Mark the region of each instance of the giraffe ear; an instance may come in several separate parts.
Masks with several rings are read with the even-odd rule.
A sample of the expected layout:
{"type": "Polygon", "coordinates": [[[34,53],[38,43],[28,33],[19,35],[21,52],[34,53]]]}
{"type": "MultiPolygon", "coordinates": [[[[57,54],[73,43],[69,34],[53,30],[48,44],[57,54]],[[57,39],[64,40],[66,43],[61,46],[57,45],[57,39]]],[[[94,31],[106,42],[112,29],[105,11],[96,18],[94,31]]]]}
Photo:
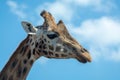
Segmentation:
{"type": "Polygon", "coordinates": [[[28,34],[32,34],[36,33],[37,29],[30,23],[25,21],[22,21],[21,23],[24,29],[28,34]]]}

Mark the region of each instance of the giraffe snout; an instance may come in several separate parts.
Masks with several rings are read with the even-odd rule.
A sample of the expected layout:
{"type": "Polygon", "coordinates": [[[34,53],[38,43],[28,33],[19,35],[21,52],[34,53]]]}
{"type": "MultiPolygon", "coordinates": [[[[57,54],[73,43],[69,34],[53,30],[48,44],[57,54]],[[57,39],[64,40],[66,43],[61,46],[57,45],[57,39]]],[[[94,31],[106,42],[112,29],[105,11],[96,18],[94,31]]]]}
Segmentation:
{"type": "Polygon", "coordinates": [[[85,48],[79,47],[74,46],[73,48],[72,46],[72,50],[75,55],[76,55],[75,58],[80,62],[84,63],[91,62],[92,61],[91,57],[89,53],[85,48]]]}
{"type": "Polygon", "coordinates": [[[89,53],[85,48],[80,48],[82,49],[79,49],[76,55],[78,56],[76,57],[78,61],[83,62],[81,63],[91,62],[92,60],[92,59],[89,53]]]}

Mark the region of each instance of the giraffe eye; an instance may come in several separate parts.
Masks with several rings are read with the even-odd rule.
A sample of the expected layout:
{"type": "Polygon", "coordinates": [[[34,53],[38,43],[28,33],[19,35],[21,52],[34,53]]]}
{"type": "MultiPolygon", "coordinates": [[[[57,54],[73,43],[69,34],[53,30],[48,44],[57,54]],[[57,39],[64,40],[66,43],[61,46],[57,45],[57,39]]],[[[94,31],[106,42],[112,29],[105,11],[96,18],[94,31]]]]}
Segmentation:
{"type": "Polygon", "coordinates": [[[59,36],[60,35],[56,32],[53,34],[47,34],[47,36],[49,39],[53,39],[59,36]]]}
{"type": "Polygon", "coordinates": [[[29,24],[25,24],[28,26],[32,25],[28,23],[29,24]]]}

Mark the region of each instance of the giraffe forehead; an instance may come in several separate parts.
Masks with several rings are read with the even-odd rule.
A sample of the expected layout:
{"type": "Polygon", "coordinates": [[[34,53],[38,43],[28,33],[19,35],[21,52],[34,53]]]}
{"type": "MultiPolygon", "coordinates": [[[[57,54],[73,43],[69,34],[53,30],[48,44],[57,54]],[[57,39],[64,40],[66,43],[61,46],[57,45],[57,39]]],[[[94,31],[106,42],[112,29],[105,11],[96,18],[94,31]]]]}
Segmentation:
{"type": "Polygon", "coordinates": [[[46,35],[48,33],[52,32],[51,28],[46,26],[37,26],[37,28],[36,26],[37,30],[36,34],[39,35],[46,35]]]}

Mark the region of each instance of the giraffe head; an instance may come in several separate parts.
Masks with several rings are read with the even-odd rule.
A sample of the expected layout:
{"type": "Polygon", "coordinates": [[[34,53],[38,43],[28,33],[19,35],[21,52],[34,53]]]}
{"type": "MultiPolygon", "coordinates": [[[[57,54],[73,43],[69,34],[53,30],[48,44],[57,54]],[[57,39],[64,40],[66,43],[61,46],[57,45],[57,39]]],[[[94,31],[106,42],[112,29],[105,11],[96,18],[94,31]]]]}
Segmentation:
{"type": "Polygon", "coordinates": [[[56,24],[53,17],[52,16],[49,12],[45,11],[43,11],[40,15],[44,18],[44,22],[43,25],[39,26],[35,26],[35,28],[31,23],[24,21],[23,20],[22,25],[24,29],[28,34],[29,36],[30,34],[30,39],[32,39],[31,44],[33,40],[33,43],[35,44],[31,45],[31,47],[33,50],[33,54],[34,54],[36,58],[40,58],[38,57],[43,56],[50,58],[74,58],[78,60],[83,63],[90,62],[91,62],[91,58],[89,52],[84,48],[71,36],[66,28],[66,27],[61,19],[57,24],[56,24]]]}

